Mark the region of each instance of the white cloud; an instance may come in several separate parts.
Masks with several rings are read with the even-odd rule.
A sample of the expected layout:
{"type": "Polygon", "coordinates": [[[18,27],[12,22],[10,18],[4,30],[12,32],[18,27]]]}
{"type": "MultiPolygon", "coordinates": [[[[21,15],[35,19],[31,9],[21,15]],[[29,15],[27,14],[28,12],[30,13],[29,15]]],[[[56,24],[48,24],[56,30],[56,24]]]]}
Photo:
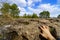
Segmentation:
{"type": "Polygon", "coordinates": [[[32,0],[35,2],[41,2],[43,0],[32,0]]]}
{"type": "Polygon", "coordinates": [[[12,3],[10,4],[14,3],[18,5],[18,6],[25,7],[26,5],[26,1],[24,0],[8,0],[8,2],[12,3]]]}
{"type": "Polygon", "coordinates": [[[54,16],[55,18],[59,13],[60,15],[60,7],[59,9],[58,5],[54,5],[46,4],[42,4],[37,8],[40,8],[42,10],[46,10],[50,12],[52,17],[54,16]]]}
{"type": "Polygon", "coordinates": [[[28,0],[27,4],[29,5],[27,6],[34,6],[32,5],[36,2],[41,2],[43,0],[28,0]]]}
{"type": "Polygon", "coordinates": [[[27,12],[25,8],[21,7],[18,7],[20,11],[20,15],[23,16],[26,12],[27,15],[32,13],[29,11],[27,12]]]}
{"type": "Polygon", "coordinates": [[[24,0],[18,0],[18,1],[21,5],[26,6],[26,1],[24,0]]]}
{"type": "Polygon", "coordinates": [[[18,7],[20,11],[25,12],[23,11],[27,11],[22,7],[18,7]]]}
{"type": "Polygon", "coordinates": [[[49,3],[47,4],[41,4],[38,6],[39,7],[35,9],[31,7],[28,7],[29,11],[33,13],[35,13],[39,15],[39,13],[45,10],[50,12],[51,13],[51,17],[57,17],[58,15],[59,13],[60,15],[60,7],[59,9],[58,5],[50,5],[49,3]]]}
{"type": "Polygon", "coordinates": [[[34,2],[31,0],[29,0],[27,3],[28,6],[32,6],[30,5],[34,2]]]}
{"type": "Polygon", "coordinates": [[[22,7],[18,7],[20,11],[20,14],[21,16],[25,14],[26,13],[26,9],[25,9],[22,7]]]}
{"type": "Polygon", "coordinates": [[[8,0],[8,2],[13,3],[15,3],[19,6],[24,7],[29,6],[33,6],[31,5],[35,2],[41,2],[41,0],[28,0],[28,2],[25,1],[27,0],[8,0]]]}
{"type": "Polygon", "coordinates": [[[56,17],[59,13],[60,15],[60,8],[58,7],[60,4],[60,0],[57,0],[57,4],[56,5],[52,5],[48,3],[46,4],[41,4],[35,9],[31,7],[35,5],[35,2],[41,2],[43,0],[28,0],[28,2],[25,1],[27,0],[9,0],[10,3],[16,3],[17,4],[19,9],[21,10],[20,15],[23,15],[25,13],[30,14],[35,13],[39,15],[39,13],[45,10],[50,12],[51,13],[51,17],[55,16],[53,17],[56,17]],[[23,8],[26,7],[28,8],[28,12],[27,9],[23,8]]]}
{"type": "Polygon", "coordinates": [[[28,0],[28,2],[25,1],[27,0],[9,0],[9,2],[14,3],[15,3],[19,6],[20,4],[21,7],[32,6],[33,3],[36,2],[41,2],[41,0],[28,0]]]}

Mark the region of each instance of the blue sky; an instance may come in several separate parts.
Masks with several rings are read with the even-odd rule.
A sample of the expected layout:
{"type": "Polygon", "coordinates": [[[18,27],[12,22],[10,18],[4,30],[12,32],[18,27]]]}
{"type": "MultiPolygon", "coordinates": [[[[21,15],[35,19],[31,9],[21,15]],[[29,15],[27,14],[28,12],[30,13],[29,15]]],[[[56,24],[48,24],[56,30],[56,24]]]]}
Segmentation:
{"type": "MultiPolygon", "coordinates": [[[[17,4],[19,9],[21,10],[20,15],[24,15],[26,13],[27,14],[31,14],[36,13],[38,16],[40,12],[45,11],[45,10],[50,12],[52,18],[53,17],[58,17],[56,16],[60,14],[60,0],[7,0],[7,2],[11,4],[13,3],[17,4]]],[[[5,1],[6,1],[6,0],[2,0],[5,1]]],[[[1,2],[1,1],[0,0],[0,2],[1,2]]]]}

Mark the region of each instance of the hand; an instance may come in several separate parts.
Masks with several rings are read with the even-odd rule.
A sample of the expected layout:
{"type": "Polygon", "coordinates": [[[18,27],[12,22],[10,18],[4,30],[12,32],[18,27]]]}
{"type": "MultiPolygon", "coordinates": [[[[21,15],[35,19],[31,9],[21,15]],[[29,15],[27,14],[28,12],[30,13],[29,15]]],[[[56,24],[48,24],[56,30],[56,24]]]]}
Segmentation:
{"type": "Polygon", "coordinates": [[[40,33],[42,36],[49,40],[55,40],[55,39],[51,34],[49,30],[49,27],[47,26],[43,26],[41,27],[40,27],[42,31],[42,33],[40,33]]]}

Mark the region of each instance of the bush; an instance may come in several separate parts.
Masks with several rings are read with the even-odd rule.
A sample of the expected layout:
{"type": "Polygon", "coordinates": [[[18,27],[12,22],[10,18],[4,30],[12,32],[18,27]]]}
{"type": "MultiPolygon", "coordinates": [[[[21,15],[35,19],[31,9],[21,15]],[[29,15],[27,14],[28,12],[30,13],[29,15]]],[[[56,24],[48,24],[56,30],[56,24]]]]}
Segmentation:
{"type": "Polygon", "coordinates": [[[37,14],[33,13],[32,18],[38,18],[37,14]]]}

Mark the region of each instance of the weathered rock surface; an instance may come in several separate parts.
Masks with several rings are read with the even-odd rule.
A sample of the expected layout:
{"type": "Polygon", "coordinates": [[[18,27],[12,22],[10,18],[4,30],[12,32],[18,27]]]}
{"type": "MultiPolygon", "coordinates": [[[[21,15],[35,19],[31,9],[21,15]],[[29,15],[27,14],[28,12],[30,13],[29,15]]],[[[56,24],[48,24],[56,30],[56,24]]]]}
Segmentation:
{"type": "Polygon", "coordinates": [[[33,19],[31,18],[31,19],[24,19],[24,18],[21,18],[16,20],[12,22],[10,22],[10,24],[7,25],[7,24],[3,25],[2,27],[0,27],[0,32],[1,34],[4,34],[3,36],[8,37],[3,39],[7,39],[7,40],[40,40],[39,35],[40,34],[40,30],[38,28],[40,25],[47,25],[47,26],[51,26],[53,27],[56,28],[57,33],[58,37],[60,37],[60,19],[33,19]],[[6,36],[6,35],[8,35],[6,36]],[[8,36],[9,35],[9,36],[8,36]]]}

